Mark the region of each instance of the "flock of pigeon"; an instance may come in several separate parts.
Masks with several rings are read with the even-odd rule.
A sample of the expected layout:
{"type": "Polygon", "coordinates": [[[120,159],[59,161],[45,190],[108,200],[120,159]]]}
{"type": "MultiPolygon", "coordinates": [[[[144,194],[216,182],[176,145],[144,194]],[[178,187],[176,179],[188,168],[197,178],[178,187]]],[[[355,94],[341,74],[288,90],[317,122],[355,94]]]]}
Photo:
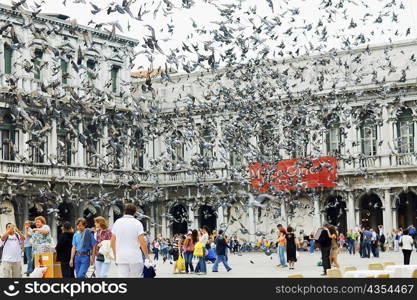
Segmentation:
{"type": "MultiPolygon", "coordinates": [[[[221,206],[245,211],[249,207],[273,210],[272,219],[280,215],[281,200],[294,207],[302,207],[314,214],[314,205],[295,200],[301,195],[308,195],[309,200],[319,197],[319,190],[305,190],[301,184],[293,191],[282,191],[272,188],[264,194],[257,195],[247,189],[249,183],[247,167],[230,165],[228,154],[232,153],[248,163],[261,162],[276,164],[285,153],[316,157],[323,155],[321,145],[329,127],[338,122],[342,136],[366,114],[379,115],[382,106],[375,100],[354,109],[348,104],[364,97],[365,92],[348,91],[347,86],[356,86],[369,79],[376,87],[373,92],[381,99],[390,94],[393,86],[387,87],[385,74],[399,74],[399,83],[406,82],[408,69],[397,68],[396,62],[390,59],[392,39],[409,38],[412,29],[402,30],[400,16],[404,15],[406,6],[399,0],[379,0],[372,4],[364,0],[264,0],[160,0],[130,0],[114,1],[103,7],[99,1],[72,0],[84,11],[90,9],[91,21],[87,24],[108,33],[112,39],[118,34],[128,34],[136,26],[143,28],[132,69],[148,63],[148,74],[139,84],[131,86],[132,101],[131,112],[113,112],[105,116],[95,103],[84,103],[74,90],[69,91],[70,103],[26,97],[16,87],[16,78],[8,77],[8,88],[15,96],[11,107],[13,116],[31,133],[33,145],[40,144],[51,128],[49,122],[51,118],[62,119],[72,135],[78,136],[82,144],[94,152],[92,141],[100,136],[99,130],[87,130],[79,135],[74,121],[77,115],[89,115],[95,128],[109,127],[111,132],[107,145],[108,155],[124,156],[128,147],[142,147],[144,142],[160,139],[167,149],[156,158],[144,152],[150,166],[140,171],[148,173],[154,187],[150,189],[141,189],[142,178],[130,171],[116,180],[117,188],[137,193],[139,204],[145,207],[152,202],[165,200],[165,191],[158,181],[157,173],[184,170],[197,176],[194,186],[209,196],[195,202],[196,207],[207,202],[215,208],[221,206]],[[207,5],[217,10],[217,18],[209,22],[198,22],[197,17],[190,20],[189,35],[183,40],[174,40],[177,26],[173,19],[177,13],[195,10],[201,5],[207,5]],[[214,172],[212,167],[215,160],[229,169],[233,183],[209,184],[203,179],[214,172]],[[382,38],[386,45],[384,57],[374,65],[365,65],[364,61],[371,53],[369,44],[376,38],[382,38]],[[196,151],[188,162],[177,155],[178,144],[190,149],[197,144],[205,151],[196,151]],[[101,14],[129,21],[126,29],[117,21],[101,23],[94,19],[101,14]],[[171,110],[166,111],[162,88],[174,97],[171,110]],[[190,84],[196,86],[204,92],[198,95],[184,89],[190,84]],[[43,108],[35,114],[26,108],[32,105],[43,108]],[[305,16],[312,4],[318,14],[305,16]],[[308,140],[312,144],[309,154],[303,150],[308,140]],[[258,145],[250,141],[258,137],[258,145]],[[175,72],[186,74],[176,77],[175,72]],[[197,125],[196,116],[202,121],[197,125]]],[[[70,197],[74,192],[74,183],[64,179],[65,188],[63,194],[57,192],[55,182],[47,182],[40,192],[49,208],[48,212],[60,217],[57,208],[64,196],[70,197]]],[[[33,19],[41,12],[46,1],[10,1],[14,10],[31,10],[33,19]]],[[[15,33],[13,24],[0,19],[0,34],[11,34],[15,51],[26,47],[15,33]]],[[[60,28],[38,28],[27,18],[24,25],[36,36],[47,41],[50,33],[60,33],[60,28]]],[[[85,199],[96,206],[112,206],[119,200],[102,188],[103,193],[91,199],[85,199]]],[[[30,188],[30,181],[13,182],[6,177],[3,181],[6,191],[11,185],[17,194],[30,188]]],[[[98,168],[103,172],[112,172],[115,167],[98,154],[98,168]]],[[[90,36],[77,32],[77,20],[71,18],[73,33],[84,40],[87,48],[91,45],[90,36]]],[[[80,69],[85,63],[81,54],[69,60],[73,69],[80,69]]],[[[53,95],[60,82],[40,87],[45,92],[53,95]]],[[[240,220],[239,233],[263,236],[265,232],[250,233],[240,220]]],[[[35,65],[33,60],[24,66],[28,74],[43,66],[35,65]]],[[[227,224],[220,224],[224,229],[238,223],[240,219],[231,216],[227,224]]],[[[171,222],[189,221],[184,210],[184,219],[178,219],[169,214],[164,215],[171,222]]],[[[404,87],[398,94],[397,106],[404,105],[398,100],[408,93],[404,87]]],[[[364,169],[358,169],[358,176],[375,176],[364,169]]],[[[98,99],[103,95],[91,88],[87,92],[98,99]]],[[[408,58],[410,67],[417,61],[413,54],[408,58]]],[[[174,205],[179,201],[171,198],[166,207],[174,205]]],[[[335,153],[338,158],[353,159],[352,155],[345,156],[335,153]]],[[[152,226],[158,226],[159,220],[151,220],[152,226]]],[[[381,118],[375,117],[370,120],[376,124],[381,118]]],[[[63,55],[58,48],[56,57],[63,55]]],[[[83,187],[79,187],[77,192],[82,194],[83,187]]],[[[24,163],[27,158],[18,156],[24,163]]],[[[62,6],[71,1],[64,0],[62,6]]],[[[345,145],[348,149],[356,145],[345,145]]]]}

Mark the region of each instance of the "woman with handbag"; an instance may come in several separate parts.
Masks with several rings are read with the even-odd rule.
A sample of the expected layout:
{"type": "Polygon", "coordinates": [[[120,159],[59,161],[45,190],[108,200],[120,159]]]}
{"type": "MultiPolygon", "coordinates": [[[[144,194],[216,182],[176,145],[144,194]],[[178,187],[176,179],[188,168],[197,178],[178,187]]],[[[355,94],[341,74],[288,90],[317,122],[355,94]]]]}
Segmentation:
{"type": "Polygon", "coordinates": [[[410,263],[410,259],[413,248],[413,239],[409,234],[408,228],[403,231],[403,235],[400,237],[399,244],[400,248],[402,249],[404,260],[404,265],[409,265],[410,263]]]}
{"type": "Polygon", "coordinates": [[[95,262],[96,268],[96,278],[107,278],[111,263],[110,259],[105,260],[105,255],[100,253],[100,249],[103,245],[103,241],[110,241],[112,236],[111,232],[108,228],[106,220],[100,216],[94,219],[95,223],[96,231],[96,238],[97,242],[93,249],[93,253],[92,257],[95,257],[95,260],[93,260],[93,265],[95,262]]]}
{"type": "Polygon", "coordinates": [[[177,274],[181,273],[182,270],[178,268],[177,262],[180,256],[181,255],[182,255],[181,251],[182,247],[182,235],[178,234],[174,237],[174,240],[172,248],[173,251],[172,252],[174,268],[173,269],[173,274],[177,274]]]}
{"type": "Polygon", "coordinates": [[[197,230],[192,230],[194,231],[189,231],[186,238],[184,242],[183,251],[184,249],[185,269],[186,273],[188,274],[189,272],[192,273],[194,272],[194,268],[192,262],[194,247],[198,240],[198,234],[197,230]]]}
{"type": "Polygon", "coordinates": [[[207,274],[206,264],[205,259],[206,253],[206,246],[209,238],[208,237],[208,227],[206,226],[202,226],[204,227],[200,229],[200,235],[199,240],[195,247],[194,254],[194,256],[198,257],[199,260],[196,269],[195,273],[199,275],[203,275],[207,274]]]}

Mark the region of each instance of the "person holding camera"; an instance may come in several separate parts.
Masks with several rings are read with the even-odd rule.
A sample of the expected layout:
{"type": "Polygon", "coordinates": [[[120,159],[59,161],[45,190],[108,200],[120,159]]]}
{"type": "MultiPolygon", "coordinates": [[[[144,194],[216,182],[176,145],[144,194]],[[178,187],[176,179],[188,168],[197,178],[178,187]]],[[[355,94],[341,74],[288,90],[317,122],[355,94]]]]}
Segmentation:
{"type": "Polygon", "coordinates": [[[21,242],[25,240],[25,236],[13,223],[8,223],[6,226],[6,230],[1,236],[0,242],[0,246],[3,249],[1,257],[1,269],[3,278],[22,278],[22,253],[21,242]]]}

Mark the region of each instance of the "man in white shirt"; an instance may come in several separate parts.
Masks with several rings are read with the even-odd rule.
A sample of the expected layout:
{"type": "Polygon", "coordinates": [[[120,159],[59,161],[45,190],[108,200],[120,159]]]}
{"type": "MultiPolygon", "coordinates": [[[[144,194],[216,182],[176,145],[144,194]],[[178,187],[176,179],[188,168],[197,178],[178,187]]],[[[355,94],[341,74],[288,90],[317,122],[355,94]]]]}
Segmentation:
{"type": "Polygon", "coordinates": [[[6,226],[6,232],[1,235],[0,246],[3,246],[2,259],[1,267],[2,271],[2,278],[22,278],[22,250],[20,244],[20,242],[25,240],[25,237],[13,224],[9,223],[6,226]]]}
{"type": "Polygon", "coordinates": [[[136,213],[136,206],[131,203],[125,205],[125,215],[114,223],[112,230],[111,247],[113,251],[119,275],[119,277],[126,278],[135,278],[142,277],[144,265],[142,251],[143,251],[145,258],[149,260],[149,255],[147,247],[147,243],[144,236],[144,232],[142,223],[134,217],[136,213]]]}

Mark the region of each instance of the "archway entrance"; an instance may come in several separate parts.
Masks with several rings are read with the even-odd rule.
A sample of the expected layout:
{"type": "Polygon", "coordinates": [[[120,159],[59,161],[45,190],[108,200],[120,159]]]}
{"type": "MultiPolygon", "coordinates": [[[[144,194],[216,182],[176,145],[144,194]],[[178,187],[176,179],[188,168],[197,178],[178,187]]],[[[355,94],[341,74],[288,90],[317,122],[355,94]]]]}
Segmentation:
{"type": "Polygon", "coordinates": [[[344,202],[341,196],[332,196],[327,199],[324,209],[326,215],[326,219],[328,223],[332,225],[337,227],[340,234],[341,233],[346,234],[347,230],[346,202],[344,202]]]}
{"type": "Polygon", "coordinates": [[[44,216],[44,210],[42,204],[35,202],[29,202],[28,216],[29,220],[33,221],[36,217],[40,216],[44,216]]]}
{"type": "Polygon", "coordinates": [[[383,216],[382,203],[379,197],[375,194],[368,194],[370,195],[365,195],[361,198],[360,203],[360,219],[362,226],[372,228],[375,230],[378,230],[378,225],[383,225],[383,216]]]}
{"type": "Polygon", "coordinates": [[[186,208],[182,205],[175,205],[170,209],[170,213],[173,217],[174,219],[172,225],[172,233],[173,235],[178,234],[183,234],[187,233],[188,227],[187,221],[188,217],[188,214],[186,208]]]}
{"type": "Polygon", "coordinates": [[[90,204],[84,209],[83,214],[83,218],[85,218],[87,223],[86,227],[89,228],[91,228],[95,226],[94,219],[95,217],[99,216],[99,213],[97,208],[91,204],[90,204]]]}
{"type": "Polygon", "coordinates": [[[147,231],[148,226],[147,226],[149,219],[145,217],[142,217],[146,215],[144,210],[143,207],[139,206],[137,208],[136,216],[137,214],[137,219],[141,222],[143,226],[144,232],[148,232],[147,231]]]}
{"type": "Polygon", "coordinates": [[[416,225],[417,221],[417,195],[411,192],[406,193],[401,193],[398,200],[397,205],[398,222],[398,226],[404,228],[408,227],[410,225],[416,225]]]}
{"type": "Polygon", "coordinates": [[[59,221],[57,225],[57,232],[58,240],[62,233],[61,230],[62,225],[66,222],[70,222],[73,227],[74,227],[75,223],[75,215],[74,208],[72,204],[65,202],[63,202],[59,204],[58,208],[59,212],[58,211],[59,221]]]}
{"type": "Polygon", "coordinates": [[[109,208],[109,214],[108,212],[109,217],[108,222],[109,227],[112,228],[113,225],[116,220],[122,217],[123,217],[123,210],[124,210],[122,202],[117,202],[109,208]]]}
{"type": "Polygon", "coordinates": [[[200,227],[207,226],[211,232],[212,231],[215,230],[217,226],[217,217],[214,210],[212,206],[204,205],[200,207],[199,212],[199,217],[200,227]]]}

